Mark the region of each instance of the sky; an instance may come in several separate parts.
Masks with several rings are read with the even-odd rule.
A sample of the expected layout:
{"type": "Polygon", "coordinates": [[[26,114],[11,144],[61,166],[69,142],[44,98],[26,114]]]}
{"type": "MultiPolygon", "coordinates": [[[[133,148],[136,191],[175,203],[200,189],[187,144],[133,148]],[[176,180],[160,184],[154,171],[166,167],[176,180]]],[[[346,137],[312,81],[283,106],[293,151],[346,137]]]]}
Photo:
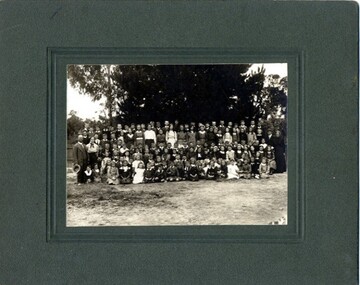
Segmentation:
{"type": "MultiPolygon", "coordinates": [[[[102,110],[101,103],[104,103],[104,100],[97,101],[95,102],[91,100],[90,96],[81,94],[75,89],[71,87],[68,80],[67,87],[67,115],[72,110],[76,111],[78,116],[83,119],[90,118],[88,119],[93,119],[98,120],[99,111],[102,110]]],[[[267,63],[265,64],[253,64],[250,68],[248,72],[255,71],[259,68],[258,67],[264,66],[265,70],[265,75],[273,74],[277,74],[281,77],[287,76],[287,63],[267,63]]]]}

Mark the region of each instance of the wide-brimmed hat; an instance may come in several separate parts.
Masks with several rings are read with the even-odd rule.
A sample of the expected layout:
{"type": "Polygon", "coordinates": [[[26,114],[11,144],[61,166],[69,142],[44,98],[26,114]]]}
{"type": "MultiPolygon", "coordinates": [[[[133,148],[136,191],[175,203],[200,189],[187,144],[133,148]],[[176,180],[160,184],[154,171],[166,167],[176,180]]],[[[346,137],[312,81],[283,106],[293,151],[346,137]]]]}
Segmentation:
{"type": "Polygon", "coordinates": [[[73,170],[76,174],[79,173],[79,172],[81,168],[79,164],[75,164],[73,167],[73,170]]]}

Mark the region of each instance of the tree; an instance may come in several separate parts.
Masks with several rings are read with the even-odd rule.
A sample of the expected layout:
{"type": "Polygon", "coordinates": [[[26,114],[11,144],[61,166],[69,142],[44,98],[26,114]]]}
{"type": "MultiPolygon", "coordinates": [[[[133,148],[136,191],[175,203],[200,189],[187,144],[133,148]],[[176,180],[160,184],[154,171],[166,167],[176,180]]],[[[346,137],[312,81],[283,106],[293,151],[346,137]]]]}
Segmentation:
{"type": "Polygon", "coordinates": [[[108,117],[111,124],[113,120],[113,115],[116,105],[115,101],[116,95],[116,86],[112,80],[114,65],[69,65],[67,74],[71,86],[79,90],[80,93],[89,95],[93,100],[93,101],[97,101],[104,97],[107,98],[106,99],[104,108],[107,112],[108,117]]]}
{"type": "Polygon", "coordinates": [[[225,65],[73,65],[69,66],[68,75],[71,85],[84,94],[88,94],[95,100],[106,98],[104,108],[107,112],[110,124],[114,122],[112,118],[116,115],[115,121],[123,123],[137,123],[151,121],[178,120],[182,122],[219,120],[236,121],[243,119],[248,120],[261,117],[264,112],[263,90],[265,77],[263,68],[259,68],[256,72],[248,73],[251,64],[229,64],[225,65]]]}
{"type": "Polygon", "coordinates": [[[69,113],[67,121],[67,133],[68,139],[70,139],[76,137],[79,131],[84,128],[84,123],[81,118],[80,119],[77,115],[77,112],[73,110],[72,109],[69,113]]]}

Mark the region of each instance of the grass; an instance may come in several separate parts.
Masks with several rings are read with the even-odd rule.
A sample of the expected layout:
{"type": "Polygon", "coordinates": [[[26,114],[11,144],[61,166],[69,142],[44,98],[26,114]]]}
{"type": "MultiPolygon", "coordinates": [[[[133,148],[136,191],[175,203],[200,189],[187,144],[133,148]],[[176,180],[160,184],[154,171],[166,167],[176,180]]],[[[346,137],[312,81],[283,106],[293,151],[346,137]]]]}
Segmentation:
{"type": "Polygon", "coordinates": [[[223,181],[224,182],[209,181],[189,182],[189,181],[133,185],[123,185],[111,186],[104,184],[98,184],[76,185],[74,175],[69,172],[67,188],[67,226],[112,226],[135,225],[248,225],[266,225],[283,217],[287,218],[287,174],[276,174],[269,179],[257,180],[253,179],[249,180],[223,181]]]}

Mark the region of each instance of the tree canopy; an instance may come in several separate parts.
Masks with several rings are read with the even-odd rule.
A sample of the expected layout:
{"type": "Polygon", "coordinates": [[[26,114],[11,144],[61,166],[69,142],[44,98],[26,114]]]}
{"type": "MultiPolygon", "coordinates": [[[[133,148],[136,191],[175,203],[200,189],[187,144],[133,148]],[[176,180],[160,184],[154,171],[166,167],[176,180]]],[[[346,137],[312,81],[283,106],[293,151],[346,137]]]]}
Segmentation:
{"type": "Polygon", "coordinates": [[[104,107],[107,111],[110,123],[136,123],[152,121],[177,120],[181,122],[194,122],[217,121],[221,120],[230,121],[248,120],[266,116],[272,112],[285,107],[287,103],[287,79],[274,76],[265,76],[263,68],[259,68],[256,72],[248,73],[251,64],[221,64],[217,65],[70,65],[68,69],[68,77],[71,85],[84,94],[90,95],[94,101],[106,97],[106,102],[104,107]]]}

